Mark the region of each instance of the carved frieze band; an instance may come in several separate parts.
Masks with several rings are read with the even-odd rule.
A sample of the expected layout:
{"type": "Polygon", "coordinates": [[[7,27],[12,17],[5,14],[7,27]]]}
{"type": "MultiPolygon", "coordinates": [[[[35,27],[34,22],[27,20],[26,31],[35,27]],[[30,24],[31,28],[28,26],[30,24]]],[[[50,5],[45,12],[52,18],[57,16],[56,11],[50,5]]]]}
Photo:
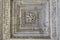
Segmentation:
{"type": "MultiPolygon", "coordinates": [[[[51,0],[50,3],[50,10],[52,21],[52,38],[57,38],[56,37],[56,7],[57,3],[56,5],[57,1],[58,0],[51,0]]],[[[55,40],[57,39],[53,39],[55,40]]]]}
{"type": "Polygon", "coordinates": [[[10,0],[3,0],[3,40],[8,40],[10,37],[10,0]]]}

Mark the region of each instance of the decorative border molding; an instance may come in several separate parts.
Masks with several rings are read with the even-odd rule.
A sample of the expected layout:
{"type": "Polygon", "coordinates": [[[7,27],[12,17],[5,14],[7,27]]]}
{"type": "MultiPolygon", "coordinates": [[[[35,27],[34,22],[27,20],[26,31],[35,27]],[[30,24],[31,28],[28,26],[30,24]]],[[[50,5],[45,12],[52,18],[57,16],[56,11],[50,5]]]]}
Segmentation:
{"type": "Polygon", "coordinates": [[[3,40],[8,40],[10,37],[10,0],[3,0],[3,40]]]}
{"type": "Polygon", "coordinates": [[[52,23],[51,24],[52,30],[51,28],[52,36],[52,40],[57,40],[56,37],[56,16],[57,4],[57,0],[50,0],[50,9],[51,17],[50,15],[52,23]]]}
{"type": "MultiPolygon", "coordinates": [[[[10,1],[12,0],[3,0],[3,40],[13,40],[15,39],[11,39],[10,36],[10,1]]],[[[50,20],[51,24],[50,25],[52,29],[51,30],[51,39],[47,39],[50,40],[56,40],[56,6],[57,0],[50,0],[50,20]]],[[[46,40],[45,38],[44,40],[46,40]]],[[[24,39],[23,38],[23,40],[24,40],[24,39]]],[[[33,39],[32,38],[32,40],[33,40],[33,39]]],[[[34,40],[35,40],[35,39],[34,38],[34,40]]]]}

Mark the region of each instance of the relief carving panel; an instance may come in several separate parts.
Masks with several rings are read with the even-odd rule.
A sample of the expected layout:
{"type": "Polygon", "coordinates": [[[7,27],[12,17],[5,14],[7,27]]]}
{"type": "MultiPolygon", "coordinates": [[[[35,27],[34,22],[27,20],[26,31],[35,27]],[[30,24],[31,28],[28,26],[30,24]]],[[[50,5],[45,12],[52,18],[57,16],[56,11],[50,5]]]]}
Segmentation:
{"type": "Polygon", "coordinates": [[[9,0],[3,0],[3,21],[2,19],[3,23],[3,28],[2,26],[3,30],[2,28],[3,32],[2,35],[3,33],[2,37],[3,36],[2,40],[57,40],[56,35],[56,10],[57,6],[56,8],[57,2],[57,0],[11,0],[13,1],[9,0]],[[43,38],[41,39],[30,39],[32,38],[43,38]],[[28,39],[19,39],[21,38],[30,38],[28,39]],[[48,39],[42,39],[44,38],[50,38],[48,39]],[[9,10],[12,9],[11,11],[9,10]]]}
{"type": "Polygon", "coordinates": [[[11,18],[12,22],[11,25],[12,23],[12,28],[11,26],[12,30],[11,36],[12,35],[11,37],[15,37],[19,38],[23,37],[24,38],[50,38],[50,24],[49,26],[50,22],[49,19],[50,21],[49,17],[50,17],[49,13],[50,15],[49,10],[49,1],[45,0],[41,1],[43,0],[29,0],[31,1],[27,0],[13,0],[13,1],[12,5],[13,3],[12,8],[12,18],[11,16],[12,20],[11,18]]]}

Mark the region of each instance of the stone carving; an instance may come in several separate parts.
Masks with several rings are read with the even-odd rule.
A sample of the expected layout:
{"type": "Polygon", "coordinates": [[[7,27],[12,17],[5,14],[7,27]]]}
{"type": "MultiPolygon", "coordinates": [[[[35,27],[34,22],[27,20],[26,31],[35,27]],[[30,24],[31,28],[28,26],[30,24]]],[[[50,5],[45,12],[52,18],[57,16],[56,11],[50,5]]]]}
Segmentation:
{"type": "MultiPolygon", "coordinates": [[[[3,40],[10,40],[10,0],[3,0],[3,40]]],[[[55,28],[56,28],[56,20],[55,19],[56,19],[56,0],[50,0],[50,27],[52,27],[53,30],[52,31],[51,33],[53,34],[51,36],[52,36],[51,40],[57,40],[55,39],[56,37],[55,35],[56,35],[55,32],[56,32],[56,29],[55,28]],[[51,25],[52,23],[53,25],[51,25]],[[52,7],[52,8],[51,8],[52,7]],[[52,15],[51,14],[52,14],[52,15]],[[52,19],[53,19],[53,20],[52,19]],[[54,20],[55,20],[55,21],[54,20]]],[[[15,30],[12,31],[14,33],[15,30]]],[[[13,24],[12,26],[14,26],[13,24]]],[[[14,29],[14,27],[12,27],[14,29]]],[[[50,40],[49,38],[48,40],[50,40]]],[[[19,17],[19,16],[18,16],[19,17]]],[[[19,18],[18,18],[19,19],[19,18]]],[[[19,31],[18,31],[19,32],[19,31]]],[[[13,36],[13,35],[12,36],[13,36]]],[[[40,38],[40,37],[39,37],[40,38]]],[[[13,40],[13,39],[12,40],[13,40]]],[[[40,39],[39,39],[40,40],[40,39]]]]}
{"type": "MultiPolygon", "coordinates": [[[[27,37],[27,36],[31,38],[33,37],[42,37],[43,38],[44,36],[49,36],[50,35],[50,32],[49,31],[50,31],[50,28],[49,28],[49,18],[48,17],[49,17],[49,12],[47,10],[49,10],[49,8],[47,8],[49,6],[47,5],[46,1],[44,1],[42,3],[39,3],[38,4],[34,2],[32,2],[32,4],[31,3],[27,3],[28,0],[26,0],[24,1],[26,4],[22,3],[23,0],[21,1],[22,0],[16,1],[14,2],[14,7],[13,7],[14,9],[12,10],[13,12],[12,12],[12,15],[13,17],[12,17],[12,24],[14,25],[12,27],[14,27],[12,28],[12,34],[14,37],[18,37],[19,34],[21,38],[23,36],[24,37],[24,36],[27,37]],[[19,1],[21,1],[21,2],[19,2],[19,1]],[[49,30],[47,31],[47,30],[49,30]],[[23,33],[21,34],[21,33],[23,33]],[[31,36],[33,36],[31,37],[31,36]],[[26,2],[25,1],[26,1],[26,2]],[[19,4],[20,3],[20,4],[19,4]],[[42,5],[41,4],[42,4],[42,5]],[[29,36],[30,35],[30,36],[29,36]],[[42,36],[43,36],[43,37],[42,36]]],[[[40,0],[41,1],[41,0],[40,0]]]]}

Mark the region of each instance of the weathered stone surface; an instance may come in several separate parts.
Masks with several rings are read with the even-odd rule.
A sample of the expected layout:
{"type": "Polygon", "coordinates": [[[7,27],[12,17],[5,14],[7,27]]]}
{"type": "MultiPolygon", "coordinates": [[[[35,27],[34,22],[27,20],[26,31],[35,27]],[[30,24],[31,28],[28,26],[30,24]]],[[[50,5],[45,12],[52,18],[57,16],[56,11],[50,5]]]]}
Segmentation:
{"type": "MultiPolygon", "coordinates": [[[[11,39],[10,36],[10,0],[3,0],[3,40],[36,40],[34,39],[11,39]]],[[[49,4],[50,2],[49,8],[50,6],[50,21],[51,23],[50,22],[51,30],[51,39],[36,39],[39,40],[56,40],[56,4],[57,0],[50,0],[49,4]]]]}
{"type": "Polygon", "coordinates": [[[2,40],[2,13],[3,15],[2,10],[2,0],[0,0],[0,40],[2,40]]]}
{"type": "Polygon", "coordinates": [[[14,5],[12,6],[14,8],[12,9],[12,17],[11,18],[12,18],[12,27],[14,27],[14,28],[11,28],[12,30],[15,30],[15,34],[14,31],[12,31],[12,35],[16,37],[17,36],[18,39],[18,36],[20,35],[20,38],[21,38],[21,35],[23,38],[24,36],[27,37],[28,36],[30,38],[33,38],[29,36],[33,36],[34,37],[34,36],[37,38],[39,37],[42,37],[43,38],[44,36],[49,36],[50,37],[49,35],[50,35],[50,32],[49,31],[50,31],[50,26],[49,25],[50,22],[49,22],[49,15],[50,13],[49,13],[49,1],[47,1],[47,0],[43,1],[43,0],[39,0],[39,2],[41,2],[41,3],[36,3],[38,0],[37,1],[36,0],[34,1],[34,0],[30,0],[30,1],[29,0],[20,0],[20,1],[18,0],[15,1],[15,0],[13,0],[13,3],[14,5]],[[17,34],[17,33],[19,33],[17,34]],[[41,1],[42,1],[42,2],[41,1]],[[23,3],[22,2],[23,2],[23,3]],[[14,34],[13,34],[14,33],[14,34]],[[21,34],[22,33],[22,34],[21,34]],[[43,37],[42,36],[43,36],[43,37]]]}

